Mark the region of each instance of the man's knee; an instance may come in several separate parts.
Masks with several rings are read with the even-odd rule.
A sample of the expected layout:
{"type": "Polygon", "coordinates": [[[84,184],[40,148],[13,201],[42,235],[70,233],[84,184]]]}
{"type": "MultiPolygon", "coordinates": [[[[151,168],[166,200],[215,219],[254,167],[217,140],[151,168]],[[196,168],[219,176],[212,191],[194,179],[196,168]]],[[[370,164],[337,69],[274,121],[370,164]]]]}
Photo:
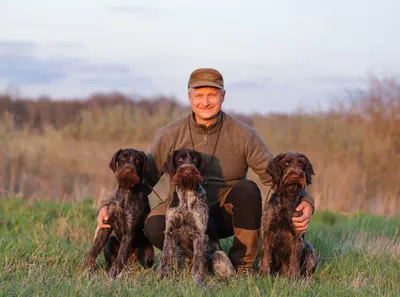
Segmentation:
{"type": "Polygon", "coordinates": [[[144,230],[145,234],[152,244],[159,249],[162,250],[163,246],[164,239],[165,221],[166,206],[165,203],[161,203],[152,210],[147,218],[145,222],[144,230]]]}
{"type": "Polygon", "coordinates": [[[165,216],[161,215],[152,215],[154,216],[149,216],[145,223],[144,227],[144,231],[146,236],[154,246],[161,250],[162,250],[163,246],[164,239],[165,221],[165,216]]]}
{"type": "Polygon", "coordinates": [[[247,180],[242,180],[233,186],[233,187],[227,197],[225,204],[225,208],[231,211],[233,218],[233,224],[235,228],[240,228],[250,230],[258,230],[260,226],[261,222],[262,204],[262,199],[260,190],[257,185],[253,181],[247,180]]]}
{"type": "Polygon", "coordinates": [[[232,203],[233,207],[240,208],[244,208],[252,210],[256,212],[261,211],[262,201],[261,191],[255,182],[250,180],[241,180],[234,185],[229,194],[227,198],[227,203],[232,203]]]}

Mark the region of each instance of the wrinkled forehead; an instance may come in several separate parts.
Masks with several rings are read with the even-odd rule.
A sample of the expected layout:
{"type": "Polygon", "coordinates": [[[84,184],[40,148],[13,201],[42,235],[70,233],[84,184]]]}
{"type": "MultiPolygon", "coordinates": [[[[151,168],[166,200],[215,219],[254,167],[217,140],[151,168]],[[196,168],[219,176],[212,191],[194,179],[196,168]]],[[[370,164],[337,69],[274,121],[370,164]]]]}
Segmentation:
{"type": "Polygon", "coordinates": [[[131,160],[137,157],[140,157],[138,158],[143,159],[143,155],[142,157],[137,150],[133,149],[125,149],[118,155],[118,159],[122,161],[123,160],[131,160]]]}
{"type": "Polygon", "coordinates": [[[220,94],[221,90],[217,88],[213,87],[202,87],[198,88],[193,88],[191,91],[191,95],[196,97],[197,96],[217,95],[220,94]]]}
{"type": "Polygon", "coordinates": [[[283,162],[300,163],[305,163],[307,161],[301,154],[297,153],[286,153],[283,158],[282,161],[283,162]]]}
{"type": "Polygon", "coordinates": [[[190,150],[182,150],[178,152],[175,157],[175,161],[181,161],[185,162],[198,161],[201,157],[201,156],[198,152],[190,150]]]}

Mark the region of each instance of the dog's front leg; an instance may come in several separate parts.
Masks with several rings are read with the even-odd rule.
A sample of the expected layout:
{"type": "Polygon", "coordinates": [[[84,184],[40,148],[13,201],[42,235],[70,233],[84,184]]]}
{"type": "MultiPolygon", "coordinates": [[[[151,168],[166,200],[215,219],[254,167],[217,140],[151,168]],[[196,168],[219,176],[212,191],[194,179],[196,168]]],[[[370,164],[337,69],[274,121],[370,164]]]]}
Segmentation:
{"type": "Polygon", "coordinates": [[[263,215],[262,222],[262,257],[260,263],[260,268],[259,272],[261,276],[265,276],[271,273],[272,257],[272,248],[271,244],[272,242],[270,226],[271,226],[271,221],[273,216],[272,214],[272,210],[268,208],[266,208],[263,215]]]}
{"type": "Polygon", "coordinates": [[[307,241],[305,241],[305,245],[302,251],[301,262],[301,269],[300,273],[304,276],[308,276],[312,275],[315,271],[317,267],[318,263],[318,257],[311,243],[307,241]]]}
{"type": "Polygon", "coordinates": [[[178,242],[170,232],[165,232],[165,236],[162,253],[159,266],[158,266],[157,270],[158,276],[159,278],[163,278],[167,276],[172,265],[174,260],[175,248],[178,242]]]}
{"type": "Polygon", "coordinates": [[[149,268],[153,265],[154,259],[154,249],[152,244],[150,241],[146,240],[146,242],[143,247],[142,246],[139,250],[139,260],[141,264],[144,268],[149,268]]]}
{"type": "Polygon", "coordinates": [[[178,271],[184,271],[184,270],[186,267],[188,261],[186,260],[190,259],[189,255],[188,254],[184,248],[182,246],[178,245],[179,246],[176,246],[175,254],[177,265],[178,271]]]}
{"type": "Polygon", "coordinates": [[[272,255],[272,249],[270,244],[270,240],[267,235],[266,237],[263,237],[262,251],[262,255],[260,263],[260,268],[259,272],[261,276],[266,276],[271,273],[272,255]]]}
{"type": "Polygon", "coordinates": [[[111,228],[107,229],[104,228],[100,229],[97,235],[94,243],[88,255],[84,265],[85,267],[90,268],[94,266],[95,262],[95,260],[103,248],[112,231],[112,229],[111,228]]]}
{"type": "Polygon", "coordinates": [[[109,272],[109,276],[113,278],[115,278],[122,270],[127,264],[129,256],[129,253],[131,250],[134,237],[128,231],[128,235],[123,236],[118,253],[118,255],[111,268],[109,272]]]}
{"type": "Polygon", "coordinates": [[[203,285],[205,276],[205,269],[207,252],[208,236],[204,234],[200,234],[194,241],[193,246],[193,264],[191,272],[192,278],[196,284],[201,285],[203,285]]]}
{"type": "Polygon", "coordinates": [[[293,247],[292,250],[289,261],[289,266],[287,271],[288,277],[295,277],[299,275],[300,273],[300,264],[301,260],[302,246],[299,241],[300,240],[294,240],[294,242],[291,246],[293,247]]]}

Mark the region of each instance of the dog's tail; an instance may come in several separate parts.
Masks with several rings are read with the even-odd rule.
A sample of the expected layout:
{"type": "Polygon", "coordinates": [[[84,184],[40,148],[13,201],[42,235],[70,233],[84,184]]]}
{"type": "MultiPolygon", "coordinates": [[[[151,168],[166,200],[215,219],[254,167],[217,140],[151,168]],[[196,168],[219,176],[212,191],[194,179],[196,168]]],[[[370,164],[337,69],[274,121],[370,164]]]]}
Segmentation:
{"type": "Polygon", "coordinates": [[[229,258],[225,253],[224,251],[220,250],[216,250],[210,256],[208,261],[212,272],[216,274],[222,278],[227,278],[231,276],[234,272],[234,268],[229,258]]]}

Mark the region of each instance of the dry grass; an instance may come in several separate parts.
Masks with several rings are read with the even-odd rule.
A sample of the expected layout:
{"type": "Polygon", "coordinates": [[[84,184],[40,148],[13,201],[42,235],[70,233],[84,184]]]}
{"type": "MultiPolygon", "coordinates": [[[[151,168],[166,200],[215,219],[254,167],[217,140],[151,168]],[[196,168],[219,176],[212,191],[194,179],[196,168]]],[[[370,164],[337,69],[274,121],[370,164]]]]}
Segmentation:
{"type": "MultiPolygon", "coordinates": [[[[316,174],[313,185],[308,190],[314,198],[318,209],[332,209],[347,212],[366,210],[379,214],[394,216],[400,214],[400,187],[397,182],[400,178],[400,144],[400,84],[391,80],[371,80],[370,89],[364,92],[355,93],[339,104],[334,105],[329,113],[310,113],[300,112],[290,115],[253,115],[251,119],[252,125],[259,133],[266,144],[274,154],[289,150],[300,151],[308,155],[313,163],[316,174]]],[[[29,200],[40,198],[62,201],[78,201],[92,197],[96,199],[114,188],[116,183],[107,165],[113,153],[121,147],[134,147],[147,150],[151,141],[160,127],[188,111],[184,108],[159,108],[150,113],[143,108],[116,106],[104,109],[94,108],[81,111],[80,121],[69,124],[57,130],[47,125],[39,133],[27,128],[16,127],[12,113],[4,113],[0,125],[0,195],[6,193],[11,196],[23,197],[29,200]]],[[[163,196],[167,191],[167,183],[162,179],[155,189],[163,196]]],[[[258,177],[250,171],[249,178],[258,182],[258,177]]],[[[260,185],[265,198],[269,189],[260,185]]],[[[153,194],[152,202],[157,203],[158,199],[153,194]]]]}
{"type": "Polygon", "coordinates": [[[342,249],[351,248],[352,250],[356,250],[367,255],[370,258],[378,258],[383,256],[381,255],[387,255],[395,261],[400,261],[400,237],[396,235],[392,238],[385,236],[381,235],[377,236],[371,236],[366,232],[359,231],[356,235],[352,234],[351,238],[349,238],[343,243],[341,247],[342,249]]]}

